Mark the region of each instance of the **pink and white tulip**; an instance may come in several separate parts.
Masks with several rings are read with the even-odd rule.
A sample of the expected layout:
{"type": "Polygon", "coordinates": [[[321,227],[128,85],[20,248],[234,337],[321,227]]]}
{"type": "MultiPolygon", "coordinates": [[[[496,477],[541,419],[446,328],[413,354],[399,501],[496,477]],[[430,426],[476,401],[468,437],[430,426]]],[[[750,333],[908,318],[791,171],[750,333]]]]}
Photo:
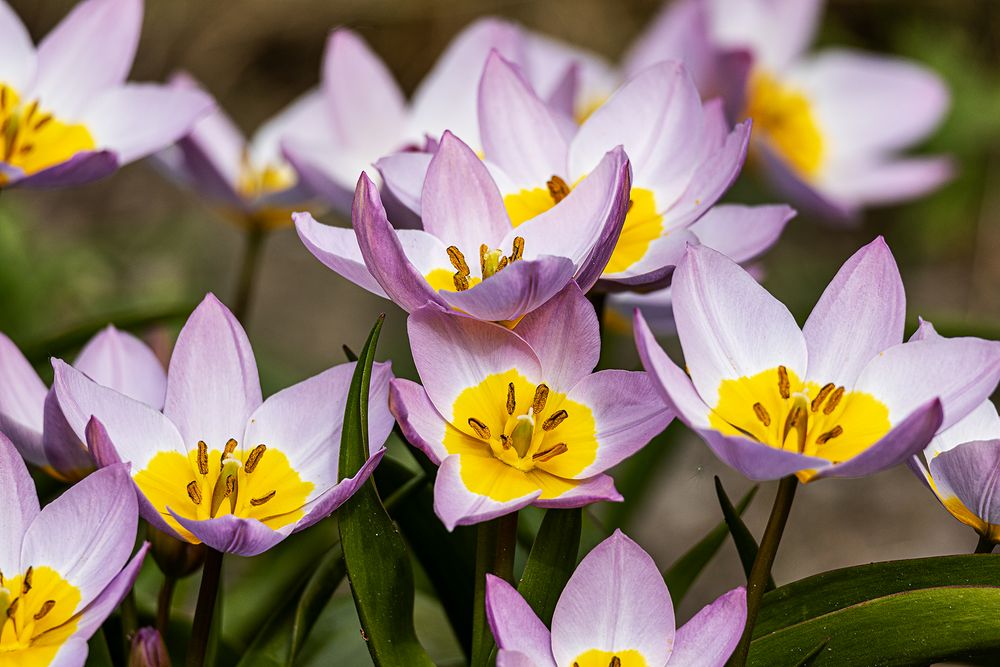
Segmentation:
{"type": "Polygon", "coordinates": [[[434,510],[447,528],[486,521],[530,505],[542,507],[577,507],[603,500],[622,500],[606,470],[638,451],[666,427],[672,417],[657,396],[646,373],[611,370],[592,373],[600,353],[599,327],[594,309],[573,282],[557,296],[524,317],[514,329],[425,306],[409,316],[408,329],[414,361],[423,385],[400,379],[391,382],[390,407],[407,439],[439,466],[434,493],[434,510]]]}
{"type": "Polygon", "coordinates": [[[62,667],[82,667],[88,656],[87,642],[131,589],[149,546],[145,543],[130,560],[137,532],[138,514],[136,497],[125,466],[117,465],[92,473],[41,510],[33,482],[19,454],[7,438],[0,433],[0,657],[4,665],[50,665],[62,667]]]}
{"type": "Polygon", "coordinates": [[[502,579],[487,573],[486,598],[487,617],[499,648],[497,667],[555,667],[559,665],[576,665],[580,667],[606,667],[613,664],[622,667],[722,667],[733,652],[743,631],[747,614],[745,589],[741,587],[724,594],[678,629],[669,591],[653,559],[637,544],[617,529],[614,534],[594,548],[581,562],[569,580],[556,605],[550,631],[516,590],[502,579]]]}
{"type": "Polygon", "coordinates": [[[991,394],[1000,378],[1000,343],[974,338],[904,341],[905,297],[896,263],[880,237],[850,258],[830,283],[801,330],[788,310],[735,263],[705,246],[689,248],[673,279],[673,309],[687,372],[670,360],[656,341],[640,313],[635,316],[635,336],[644,367],[653,375],[667,405],[712,448],[722,461],[754,480],[771,480],[796,473],[802,482],[824,477],[860,477],[900,464],[928,445],[936,433],[957,423],[991,394]]]}
{"type": "Polygon", "coordinates": [[[56,394],[68,422],[77,436],[85,438],[99,466],[127,462],[140,499],[140,514],[156,528],[187,542],[204,544],[216,550],[248,556],[264,552],[288,536],[328,516],[365,482],[381,458],[394,420],[386,409],[390,364],[377,364],[373,372],[369,418],[371,454],[356,476],[338,481],[339,449],[344,407],[355,364],[339,365],[263,400],[254,355],[242,326],[214,296],[210,295],[195,309],[179,336],[168,368],[165,405],[162,412],[88,379],[83,373],[58,360],[54,361],[56,394]]]}

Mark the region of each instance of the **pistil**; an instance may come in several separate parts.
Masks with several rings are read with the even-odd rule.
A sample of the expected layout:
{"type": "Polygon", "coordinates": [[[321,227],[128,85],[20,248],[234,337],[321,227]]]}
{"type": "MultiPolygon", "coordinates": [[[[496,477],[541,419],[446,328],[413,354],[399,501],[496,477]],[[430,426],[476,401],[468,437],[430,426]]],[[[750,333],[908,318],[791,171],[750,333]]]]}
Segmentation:
{"type": "Polygon", "coordinates": [[[530,416],[522,415],[517,417],[516,423],[510,435],[509,441],[521,459],[527,455],[531,445],[534,432],[534,421],[530,416]]]}

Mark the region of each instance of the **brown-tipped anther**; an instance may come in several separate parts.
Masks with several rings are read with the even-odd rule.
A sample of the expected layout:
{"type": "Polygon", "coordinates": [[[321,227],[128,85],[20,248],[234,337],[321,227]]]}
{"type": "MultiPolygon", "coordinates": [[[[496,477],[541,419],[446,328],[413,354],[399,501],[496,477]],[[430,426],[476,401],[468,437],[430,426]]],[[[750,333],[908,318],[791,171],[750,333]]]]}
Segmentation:
{"type": "Polygon", "coordinates": [[[531,458],[536,462],[545,462],[551,460],[551,459],[568,451],[568,446],[564,443],[559,443],[548,449],[535,453],[531,458]]]}
{"type": "Polygon", "coordinates": [[[570,189],[566,182],[562,178],[557,175],[553,175],[547,183],[548,190],[551,197],[556,204],[562,201],[570,193],[570,189]]]}
{"type": "Polygon", "coordinates": [[[34,128],[33,128],[36,132],[49,123],[53,119],[53,115],[50,113],[46,113],[36,121],[34,128]]]}
{"type": "Polygon", "coordinates": [[[829,441],[843,434],[843,429],[839,424],[829,431],[819,436],[815,442],[819,445],[824,445],[829,441]]]}
{"type": "Polygon", "coordinates": [[[450,262],[459,274],[466,276],[470,275],[470,270],[463,254],[456,246],[450,246],[446,249],[450,262]]]}
{"type": "Polygon", "coordinates": [[[631,199],[629,199],[627,204],[626,211],[626,215],[630,212],[635,202],[631,199]]]}
{"type": "Polygon", "coordinates": [[[226,497],[229,499],[231,512],[236,513],[236,508],[238,493],[238,478],[234,475],[226,476],[226,497]]]}
{"type": "Polygon", "coordinates": [[[486,424],[480,420],[474,417],[469,417],[468,422],[469,426],[473,429],[480,438],[487,440],[491,438],[491,434],[490,430],[486,424]]]}
{"type": "Polygon", "coordinates": [[[7,609],[7,617],[13,617],[16,612],[20,602],[21,597],[14,597],[11,601],[7,609]]]}
{"type": "Polygon", "coordinates": [[[551,431],[562,423],[568,416],[567,410],[560,409],[545,420],[542,427],[544,431],[551,431]]]}
{"type": "Polygon", "coordinates": [[[259,464],[267,448],[264,444],[258,444],[248,455],[244,465],[244,469],[248,474],[253,472],[259,464]]]}
{"type": "Polygon", "coordinates": [[[836,389],[830,397],[829,400],[823,410],[823,414],[829,415],[834,411],[841,400],[845,392],[845,388],[842,386],[836,389]]]}
{"type": "Polygon", "coordinates": [[[510,262],[514,262],[522,259],[525,245],[525,238],[518,236],[514,238],[512,245],[512,252],[509,258],[510,262]]]}
{"type": "Polygon", "coordinates": [[[832,383],[828,383],[822,387],[816,396],[812,401],[810,406],[812,412],[818,412],[823,403],[830,394],[835,389],[835,385],[832,383]]]}
{"type": "Polygon", "coordinates": [[[203,498],[200,486],[197,481],[190,481],[187,486],[187,492],[192,502],[197,505],[201,503],[203,498]]]}
{"type": "Polygon", "coordinates": [[[804,418],[802,407],[797,405],[788,412],[784,428],[783,439],[786,438],[791,431],[799,426],[799,422],[804,418]]]}
{"type": "Polygon", "coordinates": [[[228,457],[232,455],[238,445],[237,441],[231,437],[227,442],[220,458],[220,465],[225,462],[228,457]]]}
{"type": "Polygon", "coordinates": [[[765,427],[770,426],[771,422],[770,415],[761,403],[758,402],[753,405],[753,409],[755,414],[758,419],[765,427]]]}
{"type": "Polygon", "coordinates": [[[509,262],[508,258],[504,256],[501,256],[498,261],[496,271],[498,272],[502,270],[508,266],[509,262]]]}
{"type": "Polygon", "coordinates": [[[203,441],[198,441],[197,445],[198,449],[197,456],[197,463],[200,474],[207,475],[209,471],[208,451],[206,443],[203,441]]]}
{"type": "Polygon", "coordinates": [[[55,600],[49,599],[44,602],[37,613],[34,614],[33,617],[36,621],[40,620],[50,612],[54,607],[56,603],[55,600]]]}
{"type": "Polygon", "coordinates": [[[513,382],[510,382],[508,385],[507,397],[506,402],[506,410],[508,415],[512,415],[515,411],[516,405],[515,388],[513,382]]]}
{"type": "Polygon", "coordinates": [[[790,398],[790,382],[786,366],[780,365],[778,368],[778,380],[779,390],[781,398],[786,399],[790,398]]]}
{"type": "Polygon", "coordinates": [[[619,657],[617,656],[613,656],[609,664],[609,667],[621,667],[621,661],[619,657]]]}
{"type": "Polygon", "coordinates": [[[509,437],[505,434],[501,434],[499,437],[503,449],[506,450],[510,449],[511,446],[509,441],[509,437]]]}
{"type": "Polygon", "coordinates": [[[266,503],[272,499],[276,495],[276,490],[272,490],[263,496],[256,498],[252,498],[250,501],[251,506],[257,507],[266,503]]]}
{"type": "Polygon", "coordinates": [[[537,386],[534,395],[532,405],[532,414],[538,416],[544,410],[549,394],[549,389],[546,384],[542,383],[537,386]]]}
{"type": "Polygon", "coordinates": [[[479,252],[480,254],[481,276],[486,277],[487,275],[487,255],[489,252],[489,247],[485,244],[481,244],[479,252]]]}
{"type": "Polygon", "coordinates": [[[453,274],[453,281],[456,291],[465,291],[469,289],[470,285],[467,275],[462,275],[459,273],[453,274]]]}
{"type": "Polygon", "coordinates": [[[22,587],[22,595],[26,594],[32,589],[33,579],[33,566],[29,566],[24,576],[22,587]]]}

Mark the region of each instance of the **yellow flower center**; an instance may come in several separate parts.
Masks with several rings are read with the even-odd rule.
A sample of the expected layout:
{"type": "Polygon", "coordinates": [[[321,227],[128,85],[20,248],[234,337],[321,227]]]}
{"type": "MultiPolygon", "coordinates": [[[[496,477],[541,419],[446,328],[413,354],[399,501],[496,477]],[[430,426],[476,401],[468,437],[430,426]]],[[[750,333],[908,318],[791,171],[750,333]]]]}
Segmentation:
{"type": "MultiPolygon", "coordinates": [[[[96,146],[93,137],[84,125],[61,122],[50,113],[42,111],[38,100],[22,100],[12,87],[0,83],[0,161],[21,170],[26,176],[68,160],[79,152],[93,150],[96,146]]],[[[0,172],[0,187],[6,183],[6,177],[0,172]]]]}
{"type": "Polygon", "coordinates": [[[304,516],[303,507],[315,484],[302,480],[281,451],[259,444],[248,451],[238,450],[237,440],[229,439],[223,451],[209,449],[203,440],[185,456],[177,451],[163,451],[154,456],[147,466],[134,476],[134,480],[146,498],[160,513],[165,522],[190,543],[199,543],[198,539],[179,524],[166,508],[187,519],[202,520],[231,514],[239,517],[257,519],[274,530],[297,521],[304,516]]]}
{"type": "MultiPolygon", "coordinates": [[[[850,391],[833,384],[804,383],[783,365],[748,377],[723,381],[719,388],[719,400],[709,417],[712,427],[727,435],[741,435],[775,448],[792,451],[838,463],[853,458],[878,441],[891,428],[888,408],[873,396],[864,392],[850,391]]],[[[797,474],[802,482],[808,482],[815,474],[811,471],[803,471],[797,474]]]]}
{"type": "Polygon", "coordinates": [[[80,591],[64,579],[53,569],[43,566],[38,568],[28,567],[23,574],[7,578],[0,572],[0,664],[19,667],[24,666],[49,664],[61,646],[76,630],[78,619],[74,617],[81,599],[80,591]]]}
{"type": "Polygon", "coordinates": [[[595,461],[597,453],[596,424],[590,408],[552,390],[545,384],[532,384],[514,368],[503,373],[494,374],[460,393],[453,406],[453,426],[447,429],[443,443],[449,454],[463,454],[462,477],[468,489],[497,500],[508,501],[542,487],[542,498],[556,497],[576,485],[572,480],[595,461]],[[498,460],[510,469],[498,483],[495,464],[498,460]]]}
{"type": "MultiPolygon", "coordinates": [[[[253,163],[248,151],[244,151],[236,190],[245,201],[254,202],[268,195],[289,189],[297,183],[297,177],[293,168],[285,162],[269,163],[259,166],[253,163]]],[[[291,225],[291,216],[294,210],[290,208],[274,207],[266,207],[254,212],[249,223],[268,230],[291,225]]],[[[246,225],[248,221],[242,212],[235,215],[235,222],[239,225],[246,225]]]]}
{"type": "Polygon", "coordinates": [[[480,276],[473,275],[462,251],[456,246],[448,246],[447,251],[448,259],[456,271],[452,272],[445,269],[435,269],[426,274],[425,278],[435,291],[447,290],[456,291],[465,291],[478,284],[484,279],[492,277],[512,263],[523,259],[525,241],[523,237],[515,237],[512,244],[512,253],[506,257],[500,249],[490,249],[488,245],[482,244],[479,249],[480,263],[480,276]]]}
{"type": "MultiPolygon", "coordinates": [[[[652,242],[663,234],[663,216],[659,213],[653,192],[645,188],[632,187],[627,214],[617,243],[603,274],[608,275],[625,271],[645,257],[652,242]]],[[[512,224],[516,227],[550,209],[568,195],[572,188],[561,178],[555,175],[547,182],[547,187],[524,190],[505,196],[504,203],[512,224]]]]}
{"type": "Polygon", "coordinates": [[[802,176],[815,176],[821,168],[824,155],[824,140],[810,102],[804,94],[779,82],[775,77],[763,72],[756,72],[751,78],[748,89],[746,116],[753,119],[755,136],[761,137],[789,163],[802,176]]]}
{"type": "Polygon", "coordinates": [[[591,649],[579,655],[572,663],[572,667],[647,667],[647,662],[641,653],[632,649],[611,652],[598,649],[591,649]]]}

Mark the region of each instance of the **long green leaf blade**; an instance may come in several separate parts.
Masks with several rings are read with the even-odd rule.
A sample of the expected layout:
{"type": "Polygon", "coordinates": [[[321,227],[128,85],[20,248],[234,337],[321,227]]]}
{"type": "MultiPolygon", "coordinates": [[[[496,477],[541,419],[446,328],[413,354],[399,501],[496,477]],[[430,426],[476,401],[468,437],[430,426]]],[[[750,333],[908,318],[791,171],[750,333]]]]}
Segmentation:
{"type": "Polygon", "coordinates": [[[559,596],[576,567],[582,529],[582,509],[547,509],[524,568],[518,590],[542,621],[549,626],[559,596]]]}
{"type": "MultiPolygon", "coordinates": [[[[737,550],[746,576],[748,579],[758,550],[758,543],[740,517],[729,498],[718,476],[715,476],[715,487],[724,518],[737,550]]],[[[775,586],[773,579],[769,574],[766,590],[773,590],[775,586]]]]}

